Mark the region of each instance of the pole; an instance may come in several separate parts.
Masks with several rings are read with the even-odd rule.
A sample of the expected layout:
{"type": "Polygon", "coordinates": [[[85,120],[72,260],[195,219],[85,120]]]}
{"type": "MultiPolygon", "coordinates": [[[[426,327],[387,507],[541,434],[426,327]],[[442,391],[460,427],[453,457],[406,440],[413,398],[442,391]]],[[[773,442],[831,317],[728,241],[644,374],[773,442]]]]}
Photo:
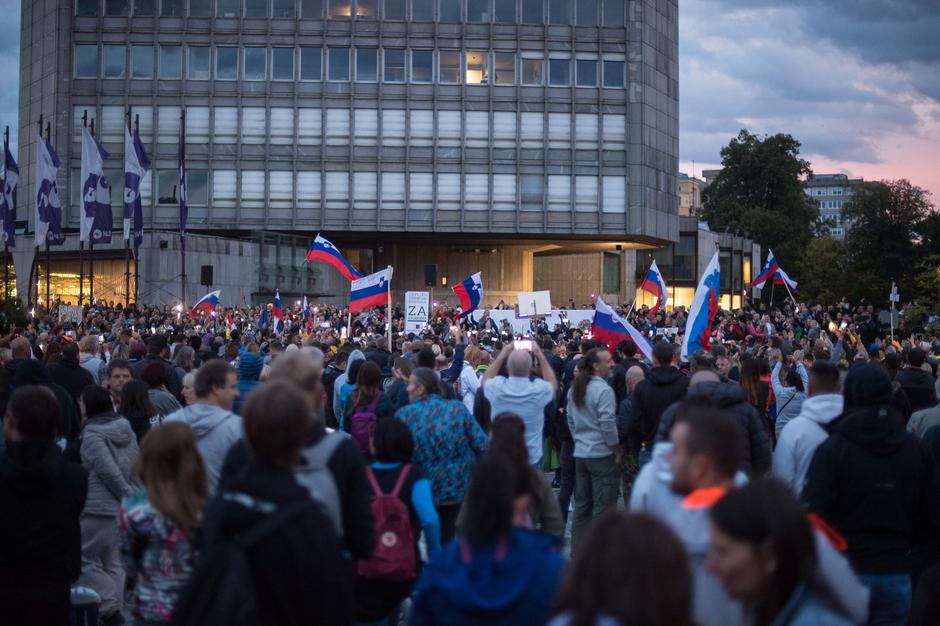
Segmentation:
{"type": "MultiPolygon", "coordinates": [[[[94,304],[94,266],[93,227],[89,235],[89,304],[94,304]]],[[[92,119],[90,126],[90,131],[93,137],[95,132],[94,121],[92,119]]],[[[96,192],[96,212],[97,210],[97,190],[96,192]]],[[[108,210],[110,211],[110,201],[108,210]]]]}
{"type": "MultiPolygon", "coordinates": [[[[124,305],[125,309],[128,307],[130,299],[130,241],[127,237],[124,239],[125,272],[125,301],[124,305]]],[[[131,117],[132,111],[131,107],[128,107],[126,118],[126,125],[129,132],[131,128],[131,117]]],[[[131,221],[133,222],[134,217],[132,214],[131,221]]]]}
{"type": "MultiPolygon", "coordinates": [[[[51,311],[51,256],[49,240],[47,232],[45,252],[46,252],[46,301],[47,311],[51,311]]],[[[46,141],[49,142],[51,138],[51,123],[46,121],[46,141]]]]}
{"type": "MultiPolygon", "coordinates": [[[[180,232],[181,238],[181,290],[182,302],[186,303],[186,256],[185,233],[182,222],[180,224],[181,228],[180,232]]],[[[185,108],[181,109],[181,128],[180,141],[185,142],[185,108]]],[[[180,182],[180,200],[183,201],[184,187],[184,182],[181,178],[180,182]]],[[[185,174],[183,167],[180,168],[181,177],[185,174]]],[[[181,145],[181,150],[185,159],[185,149],[181,145]]]]}
{"type": "Polygon", "coordinates": [[[791,288],[790,290],[789,285],[785,280],[784,282],[785,286],[790,297],[795,307],[797,306],[797,302],[793,294],[791,288]]]}
{"type": "MultiPolygon", "coordinates": [[[[30,272],[30,281],[27,287],[27,302],[31,309],[39,298],[38,274],[39,266],[38,268],[40,250],[39,245],[34,243],[34,254],[32,266],[30,272]],[[36,287],[35,298],[32,297],[33,289],[33,283],[32,279],[35,274],[36,278],[36,287]]],[[[43,114],[41,113],[38,121],[40,138],[43,130],[43,114]]],[[[40,225],[34,220],[34,229],[38,231],[40,225]]]]}
{"type": "Polygon", "coordinates": [[[894,342],[894,331],[895,309],[895,296],[896,286],[895,282],[892,282],[892,288],[890,296],[891,304],[891,308],[889,324],[890,328],[890,338],[893,345],[894,342]]]}
{"type": "MultiPolygon", "coordinates": [[[[135,306],[139,301],[139,267],[140,263],[139,246],[136,239],[136,235],[135,234],[134,255],[135,281],[134,292],[134,298],[135,306]]],[[[139,133],[139,115],[135,115],[135,133],[139,133]]]]}
{"type": "MultiPolygon", "coordinates": [[[[388,349],[393,352],[392,333],[392,307],[391,284],[391,277],[390,275],[387,284],[387,294],[388,298],[387,317],[387,331],[388,349]]],[[[391,276],[391,266],[388,266],[388,272],[391,276]]]]}
{"type": "MultiPolygon", "coordinates": [[[[79,243],[80,281],[79,286],[79,292],[78,305],[82,307],[84,300],[84,240],[80,224],[79,243]]],[[[84,181],[80,181],[81,196],[80,199],[80,222],[84,215],[84,205],[85,201],[84,194],[84,181]]],[[[85,109],[82,116],[83,128],[88,128],[88,111],[85,109]]]]}
{"type": "MultiPolygon", "coordinates": [[[[4,301],[6,302],[9,298],[9,247],[7,238],[4,238],[4,301]]],[[[9,144],[9,127],[8,124],[5,128],[3,139],[4,151],[4,160],[9,144]]],[[[6,194],[6,172],[4,176],[2,183],[2,192],[6,194]]],[[[15,206],[6,207],[8,211],[15,211],[15,206]]],[[[3,224],[4,230],[7,224],[3,224]]],[[[6,169],[4,166],[4,173],[6,169]]]]}

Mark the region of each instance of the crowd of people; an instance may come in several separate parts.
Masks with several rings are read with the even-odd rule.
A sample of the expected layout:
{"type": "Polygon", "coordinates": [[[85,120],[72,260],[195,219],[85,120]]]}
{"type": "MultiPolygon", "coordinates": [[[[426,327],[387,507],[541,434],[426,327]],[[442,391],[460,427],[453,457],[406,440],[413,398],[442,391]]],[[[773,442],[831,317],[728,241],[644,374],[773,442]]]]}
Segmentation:
{"type": "Polygon", "coordinates": [[[234,307],[191,316],[171,307],[85,306],[81,319],[68,321],[43,308],[0,339],[0,543],[0,624],[258,624],[650,626],[940,625],[940,340],[920,332],[896,338],[872,305],[842,302],[833,306],[753,303],[737,311],[718,311],[708,349],[679,359],[686,311],[621,310],[653,344],[649,359],[632,340],[608,346],[591,337],[590,325],[535,319],[523,335],[485,313],[474,320],[445,305],[434,310],[426,330],[406,334],[400,310],[372,309],[353,316],[338,306],[289,307],[281,329],[267,307],[234,307]]]}

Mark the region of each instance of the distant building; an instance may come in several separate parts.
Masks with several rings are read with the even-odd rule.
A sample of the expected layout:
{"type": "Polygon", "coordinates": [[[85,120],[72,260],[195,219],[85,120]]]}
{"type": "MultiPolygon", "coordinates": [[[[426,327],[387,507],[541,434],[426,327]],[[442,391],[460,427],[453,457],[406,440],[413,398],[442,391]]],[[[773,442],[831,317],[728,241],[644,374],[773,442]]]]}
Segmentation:
{"type": "Polygon", "coordinates": [[[804,190],[807,195],[818,202],[821,222],[829,228],[829,234],[836,239],[843,239],[851,225],[843,221],[841,213],[844,204],[849,201],[854,194],[856,188],[864,183],[864,179],[850,179],[846,174],[818,174],[809,177],[804,184],[804,190]]]}
{"type": "Polygon", "coordinates": [[[702,175],[704,179],[706,187],[710,185],[715,180],[722,170],[722,168],[716,169],[702,170],[702,175]]]}
{"type": "Polygon", "coordinates": [[[679,216],[690,216],[695,214],[702,206],[701,194],[706,186],[705,181],[680,172],[679,177],[679,195],[680,199],[679,206],[679,216]]]}

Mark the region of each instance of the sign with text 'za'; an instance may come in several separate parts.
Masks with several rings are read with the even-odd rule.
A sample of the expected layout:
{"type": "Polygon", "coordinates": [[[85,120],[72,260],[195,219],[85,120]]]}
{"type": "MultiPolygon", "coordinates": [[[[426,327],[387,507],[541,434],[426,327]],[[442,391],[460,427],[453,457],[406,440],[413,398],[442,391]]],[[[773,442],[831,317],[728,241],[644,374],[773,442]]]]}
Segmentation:
{"type": "Polygon", "coordinates": [[[429,319],[429,292],[424,291],[420,292],[412,291],[405,292],[405,333],[417,333],[423,330],[427,326],[429,319]]]}

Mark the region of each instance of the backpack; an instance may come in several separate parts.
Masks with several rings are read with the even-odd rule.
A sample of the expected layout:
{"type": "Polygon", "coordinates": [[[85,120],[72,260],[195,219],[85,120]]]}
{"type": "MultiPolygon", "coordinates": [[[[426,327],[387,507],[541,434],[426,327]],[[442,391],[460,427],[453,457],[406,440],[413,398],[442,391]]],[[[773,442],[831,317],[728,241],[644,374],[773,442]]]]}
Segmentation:
{"type": "Polygon", "coordinates": [[[174,609],[173,624],[178,625],[208,626],[215,625],[246,626],[263,622],[262,609],[259,605],[252,572],[247,556],[250,549],[266,537],[302,512],[316,505],[307,498],[277,509],[243,532],[224,540],[209,551],[198,565],[174,609]]]}
{"type": "Polygon", "coordinates": [[[369,443],[377,422],[376,408],[383,393],[378,392],[367,406],[358,403],[349,419],[349,431],[352,437],[359,446],[364,455],[371,456],[369,443]]]}
{"type": "Polygon", "coordinates": [[[336,449],[347,438],[344,433],[335,432],[326,434],[317,444],[304,448],[302,455],[304,462],[296,470],[295,477],[298,483],[306,489],[313,500],[322,505],[324,512],[331,521],[339,538],[343,536],[341,504],[338,488],[334,477],[327,464],[336,449]]]}
{"type": "Polygon", "coordinates": [[[392,492],[386,495],[378,483],[371,467],[366,467],[367,477],[374,493],[371,503],[371,510],[375,526],[376,543],[372,558],[358,561],[357,570],[359,576],[367,579],[389,581],[405,581],[414,579],[417,575],[417,558],[415,550],[415,536],[408,507],[398,496],[411,468],[411,464],[404,464],[392,492]]]}

